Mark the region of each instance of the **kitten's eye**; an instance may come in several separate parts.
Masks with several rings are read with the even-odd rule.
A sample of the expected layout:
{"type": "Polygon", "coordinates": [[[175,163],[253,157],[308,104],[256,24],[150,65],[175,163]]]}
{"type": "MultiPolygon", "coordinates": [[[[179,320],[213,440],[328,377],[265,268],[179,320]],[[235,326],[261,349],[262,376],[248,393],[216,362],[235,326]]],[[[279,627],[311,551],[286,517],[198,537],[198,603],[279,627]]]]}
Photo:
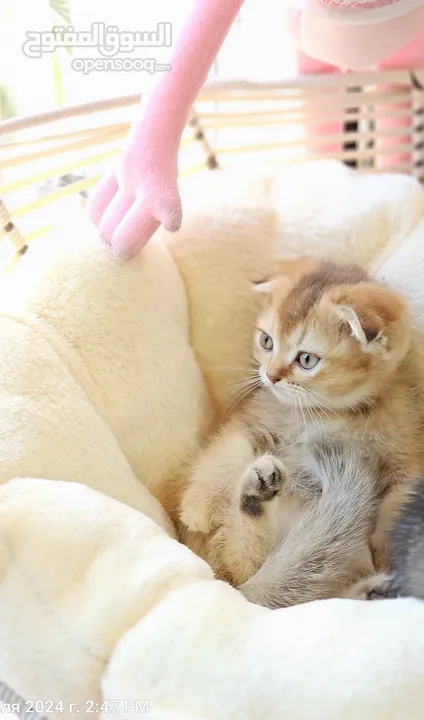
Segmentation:
{"type": "Polygon", "coordinates": [[[266,351],[268,352],[272,351],[273,347],[273,341],[271,337],[269,335],[262,331],[260,334],[259,339],[259,343],[262,348],[266,351]]]}
{"type": "Polygon", "coordinates": [[[296,361],[303,369],[308,370],[315,368],[320,360],[320,358],[314,354],[310,353],[303,352],[298,354],[296,361]]]}

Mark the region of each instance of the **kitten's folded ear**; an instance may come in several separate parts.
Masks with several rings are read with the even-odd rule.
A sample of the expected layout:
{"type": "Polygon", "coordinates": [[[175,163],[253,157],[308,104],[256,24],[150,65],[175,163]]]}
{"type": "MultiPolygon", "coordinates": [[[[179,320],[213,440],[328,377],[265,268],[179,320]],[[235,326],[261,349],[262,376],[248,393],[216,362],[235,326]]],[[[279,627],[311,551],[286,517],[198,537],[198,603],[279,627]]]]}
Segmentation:
{"type": "Polygon", "coordinates": [[[405,299],[395,291],[385,286],[370,282],[362,282],[355,285],[338,287],[329,293],[331,300],[336,306],[336,313],[341,321],[347,323],[353,335],[360,343],[364,350],[370,351],[377,347],[384,347],[388,349],[398,343],[402,344],[409,339],[410,325],[410,318],[408,306],[405,299]]]}
{"type": "Polygon", "coordinates": [[[276,284],[276,279],[264,279],[257,282],[253,282],[251,285],[253,292],[266,295],[271,295],[276,284]]]}
{"type": "Polygon", "coordinates": [[[256,282],[252,283],[252,289],[254,292],[261,293],[265,295],[271,295],[277,287],[280,293],[288,292],[299,279],[303,275],[314,270],[320,260],[307,256],[300,256],[292,254],[280,258],[276,265],[275,272],[267,278],[263,278],[256,282]]]}

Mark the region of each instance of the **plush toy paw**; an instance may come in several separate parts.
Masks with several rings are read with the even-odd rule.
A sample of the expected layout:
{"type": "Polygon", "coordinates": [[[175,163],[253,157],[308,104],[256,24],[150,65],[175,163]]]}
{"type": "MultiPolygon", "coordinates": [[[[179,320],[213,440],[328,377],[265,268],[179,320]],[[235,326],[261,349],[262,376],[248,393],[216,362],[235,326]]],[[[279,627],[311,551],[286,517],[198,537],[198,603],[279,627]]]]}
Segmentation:
{"type": "Polygon", "coordinates": [[[151,177],[139,186],[135,194],[130,189],[126,190],[119,186],[116,175],[112,173],[99,186],[91,204],[90,213],[91,220],[97,225],[102,239],[109,244],[118,255],[128,258],[132,257],[138,253],[162,224],[165,229],[174,232],[180,228],[182,215],[180,198],[177,186],[171,183],[156,177],[151,177]]]}
{"type": "Polygon", "coordinates": [[[257,516],[262,514],[262,503],[272,500],[280,491],[286,478],[286,472],[282,463],[276,458],[269,454],[264,454],[253,462],[246,472],[242,480],[241,499],[240,499],[242,511],[250,515],[257,516]]]}

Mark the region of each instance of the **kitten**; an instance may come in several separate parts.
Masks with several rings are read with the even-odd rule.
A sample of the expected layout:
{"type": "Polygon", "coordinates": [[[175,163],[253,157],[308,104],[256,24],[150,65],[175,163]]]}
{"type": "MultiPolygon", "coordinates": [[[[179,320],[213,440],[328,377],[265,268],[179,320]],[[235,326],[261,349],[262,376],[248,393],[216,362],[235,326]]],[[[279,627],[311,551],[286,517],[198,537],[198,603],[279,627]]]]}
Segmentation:
{"type": "Polygon", "coordinates": [[[415,484],[391,534],[390,553],[391,560],[390,569],[392,576],[387,584],[387,597],[416,597],[424,600],[424,483],[422,478],[415,484]]]}
{"type": "Polygon", "coordinates": [[[387,571],[387,536],[411,482],[410,478],[420,473],[424,464],[422,445],[423,401],[417,356],[411,339],[410,318],[406,302],[398,293],[373,280],[359,267],[306,258],[286,264],[276,278],[255,287],[265,300],[258,319],[254,352],[260,384],[198,458],[191,472],[180,510],[184,540],[211,563],[217,574],[239,587],[250,600],[273,607],[324,597],[357,594],[362,597],[363,589],[353,581],[387,571]],[[331,461],[318,449],[324,437],[331,448],[337,440],[338,448],[331,461]],[[353,476],[361,489],[370,481],[369,497],[364,504],[362,490],[353,495],[353,476]],[[307,569],[309,552],[321,558],[311,571],[307,569]],[[356,538],[354,527],[359,527],[356,554],[349,533],[356,538]],[[314,456],[314,473],[303,472],[314,456]],[[376,507],[373,498],[378,501],[378,513],[366,509],[376,507]],[[340,523],[340,534],[334,531],[334,523],[340,523]]]}
{"type": "Polygon", "coordinates": [[[377,586],[371,587],[366,581],[361,584],[359,591],[362,597],[368,593],[368,599],[385,599],[390,598],[413,597],[424,600],[424,486],[423,477],[414,484],[394,525],[389,537],[389,572],[381,576],[377,586]]]}

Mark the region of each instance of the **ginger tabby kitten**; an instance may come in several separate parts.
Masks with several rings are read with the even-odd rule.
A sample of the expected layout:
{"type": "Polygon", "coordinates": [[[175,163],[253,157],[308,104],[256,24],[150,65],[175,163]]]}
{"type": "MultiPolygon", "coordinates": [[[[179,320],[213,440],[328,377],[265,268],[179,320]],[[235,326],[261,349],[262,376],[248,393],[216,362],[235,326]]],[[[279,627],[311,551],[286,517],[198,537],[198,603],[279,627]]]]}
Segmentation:
{"type": "Polygon", "coordinates": [[[239,587],[250,600],[273,608],[325,597],[362,597],[377,584],[376,573],[386,572],[388,534],[414,477],[419,476],[424,464],[423,443],[424,403],[417,357],[411,338],[410,314],[406,302],[397,292],[371,279],[362,268],[307,258],[285,264],[276,279],[256,285],[264,300],[255,331],[254,355],[257,365],[257,386],[199,456],[192,468],[181,506],[181,539],[210,562],[217,575],[239,587]]]}

